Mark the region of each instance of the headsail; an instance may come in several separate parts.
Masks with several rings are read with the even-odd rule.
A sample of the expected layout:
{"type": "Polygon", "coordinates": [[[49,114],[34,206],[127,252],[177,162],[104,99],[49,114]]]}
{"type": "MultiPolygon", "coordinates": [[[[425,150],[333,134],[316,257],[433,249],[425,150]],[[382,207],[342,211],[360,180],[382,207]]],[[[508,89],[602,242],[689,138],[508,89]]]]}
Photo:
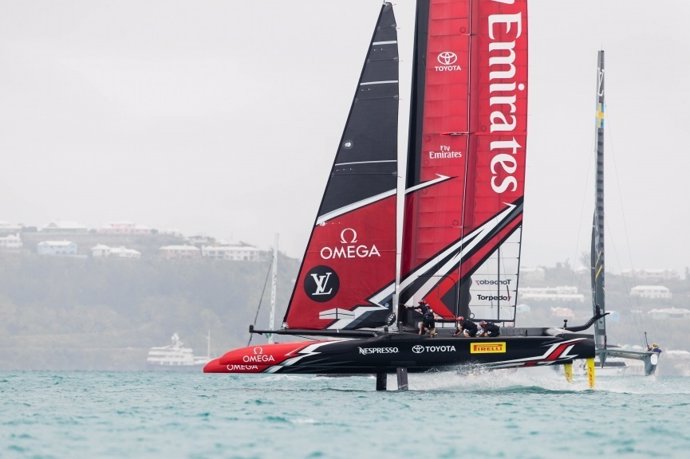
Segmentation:
{"type": "Polygon", "coordinates": [[[349,329],[384,325],[391,313],[395,276],[396,240],[397,131],[398,127],[398,50],[396,24],[391,3],[385,3],[381,10],[345,128],[284,320],[284,327],[311,329],[349,329]]]}
{"type": "Polygon", "coordinates": [[[400,303],[409,304],[424,297],[437,313],[447,318],[474,313],[475,317],[497,320],[514,320],[525,169],[527,108],[527,0],[503,1],[477,1],[419,0],[417,10],[417,31],[415,47],[415,66],[406,194],[400,303]]]}

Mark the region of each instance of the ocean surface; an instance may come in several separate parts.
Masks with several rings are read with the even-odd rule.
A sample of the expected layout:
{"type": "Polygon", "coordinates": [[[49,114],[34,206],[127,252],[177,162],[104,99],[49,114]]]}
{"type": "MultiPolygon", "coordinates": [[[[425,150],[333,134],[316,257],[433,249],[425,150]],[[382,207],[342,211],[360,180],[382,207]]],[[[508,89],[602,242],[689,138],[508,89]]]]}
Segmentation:
{"type": "MultiPolygon", "coordinates": [[[[267,376],[145,372],[0,372],[0,458],[400,458],[404,457],[439,458],[471,457],[476,458],[690,457],[690,378],[626,376],[598,377],[596,390],[589,390],[584,379],[568,384],[560,374],[548,368],[461,375],[453,372],[410,375],[411,391],[376,392],[374,377],[267,376]]],[[[394,376],[389,376],[389,388],[395,387],[394,376]]]]}

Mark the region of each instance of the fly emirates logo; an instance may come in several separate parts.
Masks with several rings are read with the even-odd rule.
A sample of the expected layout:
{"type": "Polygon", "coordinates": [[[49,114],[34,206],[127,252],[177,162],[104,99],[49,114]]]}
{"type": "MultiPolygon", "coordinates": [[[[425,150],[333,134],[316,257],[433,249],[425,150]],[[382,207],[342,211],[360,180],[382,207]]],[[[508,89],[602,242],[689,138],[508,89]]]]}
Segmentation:
{"type": "MultiPolygon", "coordinates": [[[[509,136],[517,130],[516,108],[518,91],[525,91],[525,84],[516,82],[516,42],[522,35],[522,11],[512,14],[493,14],[488,17],[489,57],[489,109],[490,132],[509,136]]],[[[491,177],[491,188],[498,194],[508,191],[517,191],[518,185],[516,174],[519,165],[516,156],[519,149],[523,148],[514,137],[510,140],[495,140],[490,142],[491,159],[490,163],[491,177]]],[[[513,5],[516,0],[492,0],[496,3],[513,5]]],[[[517,51],[522,52],[525,46],[517,51]]]]}

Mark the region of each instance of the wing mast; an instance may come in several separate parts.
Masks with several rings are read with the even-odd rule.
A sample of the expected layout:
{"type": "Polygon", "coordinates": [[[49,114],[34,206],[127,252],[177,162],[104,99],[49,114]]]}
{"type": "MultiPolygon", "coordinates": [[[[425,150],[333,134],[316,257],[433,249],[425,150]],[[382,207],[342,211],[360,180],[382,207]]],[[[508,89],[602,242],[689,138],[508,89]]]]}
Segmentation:
{"type": "MultiPolygon", "coordinates": [[[[596,103],[596,131],[595,135],[596,141],[595,151],[596,157],[595,202],[591,243],[591,279],[593,300],[592,301],[594,314],[606,312],[605,297],[605,270],[604,247],[604,112],[605,108],[604,95],[604,50],[598,50],[598,59],[596,103]]],[[[605,317],[601,317],[595,324],[595,345],[602,363],[605,358],[607,345],[606,326],[605,317]]]]}

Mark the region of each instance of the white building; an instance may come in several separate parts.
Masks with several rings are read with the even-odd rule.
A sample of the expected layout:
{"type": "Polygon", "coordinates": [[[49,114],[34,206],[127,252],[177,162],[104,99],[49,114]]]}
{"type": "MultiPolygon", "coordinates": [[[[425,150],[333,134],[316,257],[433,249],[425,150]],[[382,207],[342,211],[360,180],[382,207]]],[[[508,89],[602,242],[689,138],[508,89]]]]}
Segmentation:
{"type": "Polygon", "coordinates": [[[52,233],[61,233],[80,234],[87,233],[88,229],[86,226],[74,221],[59,221],[55,222],[52,222],[47,225],[41,229],[41,232],[52,233]]]}
{"type": "Polygon", "coordinates": [[[545,269],[542,267],[520,267],[520,277],[521,281],[530,281],[537,282],[545,280],[545,269]]]}
{"type": "Polygon", "coordinates": [[[187,259],[198,258],[201,254],[201,250],[197,247],[189,245],[172,245],[160,247],[159,252],[162,257],[166,259],[187,259]]]}
{"type": "Polygon", "coordinates": [[[103,234],[139,235],[148,235],[152,234],[153,230],[146,226],[140,225],[127,221],[122,221],[118,222],[111,222],[98,229],[98,233],[103,234]]]}
{"type": "Polygon", "coordinates": [[[0,221],[0,234],[12,234],[21,232],[23,225],[19,224],[15,224],[4,221],[0,221]]]}
{"type": "Polygon", "coordinates": [[[196,234],[198,235],[193,235],[186,238],[186,242],[191,245],[199,246],[216,244],[216,242],[214,238],[210,236],[202,234],[196,234]]]}
{"type": "Polygon", "coordinates": [[[654,285],[640,285],[632,288],[630,292],[630,296],[633,297],[651,299],[668,299],[672,298],[672,294],[668,288],[664,286],[654,285]]]}
{"type": "Polygon", "coordinates": [[[652,309],[647,313],[654,319],[683,319],[690,318],[690,310],[682,308],[677,308],[673,307],[671,308],[652,309]]]}
{"type": "Polygon", "coordinates": [[[201,253],[203,257],[221,260],[246,261],[260,261],[263,251],[255,247],[247,245],[228,245],[226,246],[203,246],[201,253]]]}
{"type": "Polygon", "coordinates": [[[37,244],[37,252],[39,255],[56,256],[72,256],[77,255],[77,244],[73,242],[65,240],[60,241],[42,241],[37,244]]]}
{"type": "Polygon", "coordinates": [[[644,269],[640,270],[625,270],[620,274],[624,277],[637,279],[645,281],[656,282],[671,280],[680,280],[680,275],[677,271],[670,269],[644,269]]]}
{"type": "Polygon", "coordinates": [[[19,233],[15,234],[11,234],[0,238],[0,251],[9,252],[16,252],[22,250],[23,244],[19,233]]]}
{"type": "Polygon", "coordinates": [[[92,257],[97,258],[115,257],[122,258],[128,258],[137,259],[141,258],[141,252],[133,249],[129,249],[124,247],[111,247],[101,244],[99,244],[91,248],[92,257]]]}
{"type": "Polygon", "coordinates": [[[580,302],[584,302],[584,295],[579,293],[577,286],[559,286],[555,287],[521,287],[519,290],[520,301],[557,301],[566,302],[571,301],[580,302]]]}
{"type": "Polygon", "coordinates": [[[563,307],[552,307],[550,308],[551,312],[551,316],[563,319],[567,319],[569,320],[574,319],[575,315],[572,309],[563,307]]]}

